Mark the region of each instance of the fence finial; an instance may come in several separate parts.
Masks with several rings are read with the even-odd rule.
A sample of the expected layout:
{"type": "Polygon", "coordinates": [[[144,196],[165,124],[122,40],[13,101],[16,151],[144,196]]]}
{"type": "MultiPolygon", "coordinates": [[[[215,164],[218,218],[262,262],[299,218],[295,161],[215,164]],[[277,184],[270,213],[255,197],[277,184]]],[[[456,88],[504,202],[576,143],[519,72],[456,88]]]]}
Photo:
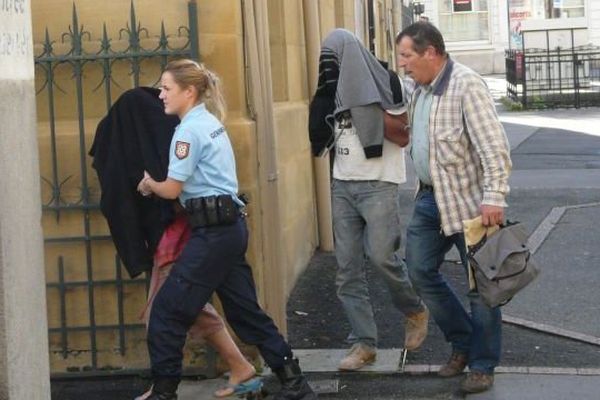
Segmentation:
{"type": "Polygon", "coordinates": [[[45,33],[45,38],[43,46],[44,50],[43,55],[51,55],[53,50],[52,46],[52,42],[50,39],[49,35],[49,31],[47,27],[46,26],[45,33]]]}
{"type": "Polygon", "coordinates": [[[165,50],[167,49],[168,41],[164,24],[164,20],[162,21],[161,22],[161,30],[159,42],[159,48],[165,50]]]}
{"type": "Polygon", "coordinates": [[[139,46],[139,31],[141,27],[137,21],[136,16],[134,4],[132,0],[130,10],[130,35],[129,37],[130,45],[134,50],[138,50],[139,46]]]}
{"type": "Polygon", "coordinates": [[[75,3],[73,3],[72,21],[71,38],[73,53],[77,55],[81,54],[82,50],[82,36],[83,26],[81,32],[78,21],[78,17],[75,3]]]}

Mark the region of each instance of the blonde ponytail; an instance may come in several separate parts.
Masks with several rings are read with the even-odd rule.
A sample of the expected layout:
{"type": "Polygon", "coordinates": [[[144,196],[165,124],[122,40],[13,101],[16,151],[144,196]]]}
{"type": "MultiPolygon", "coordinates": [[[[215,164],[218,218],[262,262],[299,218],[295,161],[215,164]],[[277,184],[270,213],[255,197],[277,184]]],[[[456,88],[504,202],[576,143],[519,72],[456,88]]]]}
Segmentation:
{"type": "Polygon", "coordinates": [[[207,89],[204,94],[204,100],[206,104],[207,109],[212,113],[222,122],[226,119],[226,105],[225,100],[223,94],[221,81],[219,77],[213,72],[207,69],[206,69],[208,77],[208,84],[207,89]]]}
{"type": "Polygon", "coordinates": [[[182,59],[169,62],[165,68],[164,72],[170,72],[174,80],[180,87],[185,88],[193,85],[197,90],[198,94],[197,103],[204,102],[208,110],[222,122],[226,119],[226,106],[219,77],[203,65],[188,59],[182,59]]]}

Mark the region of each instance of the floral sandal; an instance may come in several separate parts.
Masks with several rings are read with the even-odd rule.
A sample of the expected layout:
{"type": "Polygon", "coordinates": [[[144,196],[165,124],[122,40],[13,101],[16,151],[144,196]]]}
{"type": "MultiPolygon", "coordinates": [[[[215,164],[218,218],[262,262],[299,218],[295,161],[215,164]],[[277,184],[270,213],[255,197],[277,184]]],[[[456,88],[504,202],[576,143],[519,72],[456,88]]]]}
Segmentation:
{"type": "Polygon", "coordinates": [[[263,383],[261,378],[255,377],[242,382],[235,384],[227,384],[224,388],[217,390],[213,395],[218,398],[223,398],[233,396],[252,398],[255,396],[259,397],[262,392],[263,383]]]}

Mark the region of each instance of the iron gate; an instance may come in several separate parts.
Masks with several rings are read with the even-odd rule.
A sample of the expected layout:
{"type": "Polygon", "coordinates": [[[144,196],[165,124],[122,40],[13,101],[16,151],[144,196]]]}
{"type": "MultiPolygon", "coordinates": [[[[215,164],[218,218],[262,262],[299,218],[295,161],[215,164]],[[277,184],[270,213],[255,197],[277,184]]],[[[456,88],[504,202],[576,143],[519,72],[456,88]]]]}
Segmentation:
{"type": "MultiPolygon", "coordinates": [[[[196,0],[188,1],[188,26],[179,26],[174,34],[168,35],[163,21],[158,35],[154,36],[139,22],[132,1],[128,24],[118,31],[118,38],[110,38],[106,24],[96,39],[79,23],[76,5],[72,11],[72,23],[59,41],[52,40],[47,27],[44,42],[35,47],[41,49],[35,57],[43,214],[50,350],[53,376],[112,373],[119,371],[130,373],[146,368],[145,327],[138,318],[145,301],[148,278],[128,279],[114,250],[106,224],[99,211],[99,186],[95,174],[90,171],[90,160],[87,153],[96,124],[123,91],[141,85],[152,86],[158,82],[162,71],[170,59],[182,57],[199,59],[196,0]]],[[[213,351],[195,350],[194,356],[203,358],[205,367],[191,372],[214,375],[215,355],[213,351]]],[[[195,365],[193,357],[186,365],[195,365]]]]}
{"type": "Polygon", "coordinates": [[[522,49],[508,49],[505,54],[507,89],[507,96],[514,101],[521,103],[525,109],[536,109],[562,107],[572,107],[576,108],[600,105],[600,47],[589,45],[575,46],[575,34],[576,28],[551,30],[529,31],[522,32],[522,49]],[[570,46],[565,48],[557,47],[552,48],[550,34],[559,31],[567,32],[570,39],[570,46]],[[529,35],[536,34],[544,38],[545,46],[536,48],[526,47],[531,40],[527,40],[529,35]]]}

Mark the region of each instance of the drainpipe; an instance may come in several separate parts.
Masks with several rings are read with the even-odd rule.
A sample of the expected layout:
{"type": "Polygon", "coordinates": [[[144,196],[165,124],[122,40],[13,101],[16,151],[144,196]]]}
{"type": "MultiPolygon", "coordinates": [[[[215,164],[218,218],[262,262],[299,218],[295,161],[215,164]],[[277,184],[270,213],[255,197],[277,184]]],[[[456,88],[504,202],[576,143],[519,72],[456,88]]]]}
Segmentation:
{"type": "Polygon", "coordinates": [[[395,41],[397,34],[401,31],[403,18],[402,13],[401,0],[392,0],[392,19],[391,23],[392,29],[391,36],[392,34],[392,45],[393,43],[392,52],[393,61],[392,64],[393,68],[392,69],[396,71],[395,58],[395,41]]]}
{"type": "MultiPolygon", "coordinates": [[[[334,245],[332,226],[331,193],[330,195],[330,164],[329,153],[325,157],[313,157],[313,167],[316,191],[317,213],[319,239],[320,249],[326,251],[333,251],[334,245]]],[[[319,2],[312,0],[303,0],[304,22],[306,49],[306,54],[309,90],[310,96],[315,93],[318,79],[318,63],[321,41],[320,34],[319,11],[319,2]]]]}
{"type": "Polygon", "coordinates": [[[246,39],[249,75],[247,75],[250,100],[256,113],[256,127],[260,205],[262,258],[264,263],[264,271],[262,284],[264,305],[269,314],[273,317],[282,334],[286,332],[286,321],[285,266],[282,256],[280,238],[282,236],[279,204],[277,158],[273,104],[272,83],[267,6],[267,0],[244,0],[242,4],[246,22],[244,35],[246,39]]]}
{"type": "Polygon", "coordinates": [[[375,27],[374,4],[373,0],[367,0],[367,10],[368,32],[368,47],[370,52],[375,56],[376,51],[375,40],[376,32],[375,27]]]}

